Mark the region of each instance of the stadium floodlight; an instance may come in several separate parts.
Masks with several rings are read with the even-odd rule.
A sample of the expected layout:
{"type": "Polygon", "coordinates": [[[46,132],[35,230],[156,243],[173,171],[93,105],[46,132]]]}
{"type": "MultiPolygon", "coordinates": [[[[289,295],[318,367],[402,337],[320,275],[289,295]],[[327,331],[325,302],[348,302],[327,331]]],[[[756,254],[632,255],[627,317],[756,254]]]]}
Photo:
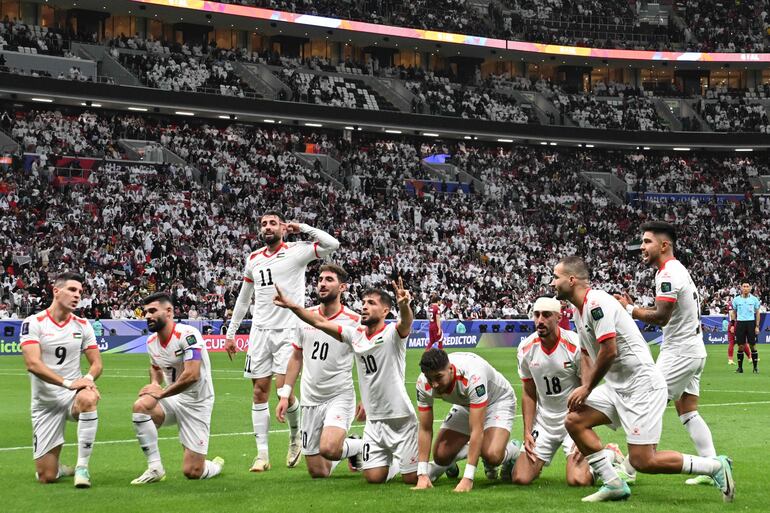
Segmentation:
{"type": "Polygon", "coordinates": [[[596,146],[592,144],[585,144],[585,147],[588,148],[593,148],[596,146]]]}
{"type": "Polygon", "coordinates": [[[641,149],[646,150],[650,150],[650,147],[646,146],[645,146],[641,149]]]}
{"type": "Polygon", "coordinates": [[[389,134],[401,134],[402,132],[401,130],[391,129],[386,129],[385,132],[389,134]]]}
{"type": "Polygon", "coordinates": [[[263,122],[266,123],[275,123],[275,120],[271,119],[263,119],[263,122]]]}
{"type": "Polygon", "coordinates": [[[143,112],[147,112],[148,109],[143,107],[128,107],[128,110],[132,111],[143,112]]]}
{"type": "Polygon", "coordinates": [[[736,148],[735,151],[738,152],[751,152],[754,150],[751,148],[736,148]]]}
{"type": "Polygon", "coordinates": [[[688,147],[673,147],[673,150],[676,151],[690,151],[690,148],[688,147]]]}
{"type": "Polygon", "coordinates": [[[344,129],[349,130],[354,130],[356,129],[352,126],[345,126],[344,129]]]}
{"type": "Polygon", "coordinates": [[[54,100],[53,99],[45,98],[34,97],[30,99],[34,102],[49,103],[53,103],[54,100]]]}
{"type": "Polygon", "coordinates": [[[439,137],[439,134],[437,133],[427,132],[423,132],[422,134],[423,136],[432,137],[439,137]]]}
{"type": "Polygon", "coordinates": [[[319,123],[313,123],[307,122],[309,123],[305,123],[305,126],[312,127],[322,127],[323,125],[319,123]]]}
{"type": "Polygon", "coordinates": [[[513,141],[513,139],[499,138],[498,137],[497,142],[506,143],[512,143],[513,141]]]}
{"type": "Polygon", "coordinates": [[[219,119],[232,120],[236,120],[237,118],[237,116],[233,115],[219,115],[218,117],[219,119]]]}
{"type": "Polygon", "coordinates": [[[552,146],[556,146],[558,144],[555,142],[550,142],[549,144],[552,146]]]}
{"type": "Polygon", "coordinates": [[[540,144],[542,145],[546,145],[549,144],[545,141],[541,141],[540,144]]]}
{"type": "Polygon", "coordinates": [[[80,102],[80,105],[83,106],[90,107],[94,107],[99,108],[97,107],[102,107],[102,104],[98,103],[80,102]]]}
{"type": "Polygon", "coordinates": [[[467,135],[463,137],[465,138],[463,139],[467,140],[471,140],[472,138],[471,136],[467,135]]]}
{"type": "Polygon", "coordinates": [[[187,111],[175,111],[176,116],[177,115],[186,116],[194,116],[195,114],[195,113],[187,111]]]}

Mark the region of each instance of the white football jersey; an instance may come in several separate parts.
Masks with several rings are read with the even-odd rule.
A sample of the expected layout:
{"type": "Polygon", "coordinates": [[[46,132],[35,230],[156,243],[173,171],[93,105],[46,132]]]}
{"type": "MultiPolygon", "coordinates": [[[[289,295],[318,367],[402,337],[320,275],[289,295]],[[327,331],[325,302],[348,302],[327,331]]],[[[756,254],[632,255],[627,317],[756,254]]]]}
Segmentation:
{"type": "MultiPolygon", "coordinates": [[[[338,396],[354,389],[352,374],[354,354],[351,346],[342,343],[318,329],[303,323],[297,342],[292,344],[294,348],[303,352],[303,365],[301,381],[301,397],[300,402],[302,406],[316,406],[325,403],[338,396]]],[[[327,319],[343,326],[357,328],[360,323],[360,316],[348,308],[343,306],[340,311],[327,319]]],[[[319,312],[321,307],[317,306],[310,309],[315,312],[319,312]]]]}
{"type": "Polygon", "coordinates": [[[414,416],[415,412],[405,387],[406,343],[407,337],[402,338],[396,329],[396,323],[390,323],[371,336],[367,336],[365,327],[340,326],[339,331],[343,342],[351,346],[356,355],[356,361],[361,399],[366,410],[367,420],[381,420],[414,416]]]}
{"type": "Polygon", "coordinates": [[[537,391],[536,421],[546,426],[562,426],[568,411],[567,400],[571,392],[581,384],[580,374],[581,356],[578,333],[558,328],[559,332],[559,340],[550,352],[543,347],[541,339],[537,333],[533,333],[521,342],[517,351],[519,375],[522,381],[533,381],[537,391]]]}
{"type": "Polygon", "coordinates": [[[616,299],[604,291],[589,289],[586,294],[582,309],[577,309],[578,316],[575,322],[580,338],[580,347],[585,349],[592,360],[596,361],[600,343],[615,336],[617,347],[617,356],[604,378],[606,383],[617,392],[631,392],[636,384],[655,376],[652,381],[656,387],[660,386],[659,371],[656,370],[653,359],[648,346],[635,322],[630,315],[616,299]]]}
{"type": "Polygon", "coordinates": [[[243,280],[254,284],[254,306],[251,329],[279,329],[300,327],[301,321],[288,309],[281,308],[272,303],[276,293],[275,284],[279,287],[284,295],[293,302],[304,307],[306,282],[305,275],[308,264],[325,255],[317,242],[301,241],[302,242],[283,243],[275,253],[270,253],[266,247],[250,254],[246,260],[243,280]]]}
{"type": "MultiPolygon", "coordinates": [[[[61,324],[56,323],[47,310],[28,317],[24,320],[21,327],[20,343],[21,347],[31,344],[40,344],[42,362],[53,371],[65,379],[74,380],[82,377],[81,366],[81,354],[85,351],[91,349],[98,349],[93,329],[87,320],[71,314],[68,320],[61,324]]],[[[33,374],[29,373],[31,384],[31,395],[33,407],[37,405],[55,405],[71,391],[66,388],[43,381],[33,374]]]]}
{"type": "Polygon", "coordinates": [[[453,386],[449,394],[437,395],[422,372],[418,377],[416,385],[417,391],[417,404],[420,411],[432,410],[434,399],[438,398],[450,403],[473,408],[477,408],[492,405],[502,400],[514,399],[514,392],[508,380],[485,360],[476,354],[464,352],[449,353],[450,366],[454,374],[453,386]]]}
{"type": "Polygon", "coordinates": [[[180,324],[174,324],[173,330],[168,340],[160,340],[157,333],[152,334],[147,341],[147,348],[153,368],[161,370],[164,375],[166,386],[174,383],[184,370],[185,361],[201,360],[200,379],[178,395],[179,399],[189,402],[199,402],[214,399],[214,393],[210,362],[203,338],[198,330],[192,326],[180,324]]]}
{"type": "Polygon", "coordinates": [[[661,351],[674,351],[674,354],[695,358],[703,358],[707,356],[701,331],[700,314],[700,298],[696,287],[688,271],[681,262],[673,258],[665,262],[655,276],[656,294],[656,301],[667,301],[675,303],[671,317],[667,325],[662,328],[663,340],[661,351]]]}

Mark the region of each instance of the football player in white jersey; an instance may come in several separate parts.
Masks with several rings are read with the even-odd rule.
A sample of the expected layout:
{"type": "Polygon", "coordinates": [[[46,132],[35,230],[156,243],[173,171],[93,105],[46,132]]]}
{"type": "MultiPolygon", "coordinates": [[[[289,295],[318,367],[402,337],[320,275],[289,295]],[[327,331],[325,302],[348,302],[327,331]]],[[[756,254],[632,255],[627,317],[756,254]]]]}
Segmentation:
{"type": "Polygon", "coordinates": [[[150,383],[142,388],[133,406],[133,425],[141,448],[147,458],[148,468],[142,475],[132,481],[132,485],[141,485],[165,480],[165,474],[158,446],[158,427],[178,424],[180,441],[184,447],[183,472],[188,479],[208,479],[220,474],[225,461],[219,457],[206,461],[210,430],[210,422],[214,401],[214,394],[210,362],[203,338],[198,330],[191,326],[175,323],[173,319],[173,302],[168,294],[160,292],[146,297],[143,301],[143,308],[148,330],[153,333],[147,340],[147,350],[150,357],[150,383]]]}
{"type": "MultiPolygon", "coordinates": [[[[542,297],[536,300],[533,306],[533,316],[536,332],[521,341],[517,350],[518,372],[523,384],[522,405],[525,457],[517,458],[511,478],[514,484],[528,485],[540,475],[543,467],[549,465],[560,446],[567,458],[566,479],[569,486],[589,486],[594,480],[589,464],[578,450],[567,432],[564,422],[568,412],[567,399],[570,393],[581,384],[581,375],[585,375],[591,363],[585,351],[581,350],[577,333],[561,328],[562,304],[556,298],[542,297]]],[[[623,456],[615,444],[608,444],[605,453],[613,465],[623,461],[623,456]]]]}
{"type": "MultiPolygon", "coordinates": [[[[308,325],[300,329],[301,334],[294,344],[294,351],[288,364],[284,386],[278,392],[280,399],[276,409],[276,417],[279,422],[285,422],[285,417],[298,375],[302,371],[300,403],[302,408],[301,421],[302,448],[309,474],[315,478],[324,478],[330,475],[341,459],[349,459],[352,469],[360,468],[360,458],[363,442],[360,438],[346,437],[356,411],[355,392],[352,374],[354,355],[352,349],[321,331],[308,325]]],[[[341,304],[341,294],[346,290],[348,274],[342,267],[332,264],[321,265],[316,289],[320,305],[309,309],[327,319],[344,326],[359,327],[361,316],[341,304]]]]}
{"type": "Polygon", "coordinates": [[[38,481],[42,483],[53,483],[61,476],[74,474],[72,469],[60,464],[59,459],[67,421],[77,421],[78,454],[74,480],[76,488],[87,488],[91,486],[88,466],[98,425],[97,404],[100,398],[95,382],[102,372],[102,362],[93,329],[88,321],[72,314],[81,299],[83,278],[76,273],[66,272],[56,276],[53,285],[53,300],[48,309],[26,318],[21,325],[20,345],[31,383],[31,407],[33,430],[33,449],[38,481]],[[80,366],[81,354],[85,356],[90,365],[88,373],[83,377],[80,366]]]}
{"type": "MultiPolygon", "coordinates": [[[[701,331],[700,314],[700,298],[696,287],[687,269],[674,255],[676,236],[675,226],[665,222],[650,222],[642,225],[642,239],[641,252],[644,263],[658,269],[655,278],[656,295],[654,308],[636,307],[627,293],[615,296],[632,316],[648,324],[662,326],[663,340],[656,364],[666,380],[669,400],[673,400],[680,420],[687,430],[700,457],[717,457],[710,429],[698,411],[700,377],[705,366],[707,356],[701,331]]],[[[686,480],[687,485],[703,484],[714,485],[711,477],[702,475],[686,480]]],[[[633,475],[633,469],[626,466],[624,470],[633,475]]]]}
{"type": "Polygon", "coordinates": [[[509,440],[516,409],[516,399],[509,381],[481,357],[473,353],[459,352],[448,354],[443,350],[437,348],[425,351],[420,362],[421,373],[416,383],[419,418],[418,453],[418,482],[415,489],[432,488],[432,482],[460,459],[467,456],[468,460],[462,478],[455,488],[455,492],[468,492],[472,490],[479,457],[483,459],[486,467],[495,471],[488,477],[497,478],[497,466],[508,467],[508,474],[513,463],[520,453],[520,442],[509,440]],[[433,404],[435,399],[441,399],[454,405],[443,422],[433,448],[434,464],[429,463],[433,433],[433,404]]]}
{"type": "Polygon", "coordinates": [[[275,304],[290,310],[306,323],[352,347],[356,357],[360,393],[367,417],[364,433],[362,455],[362,468],[365,479],[371,483],[384,483],[399,471],[405,483],[414,485],[417,481],[417,421],[413,407],[405,387],[406,343],[412,326],[413,314],[410,304],[412,297],[400,278],[393,286],[396,292],[399,315],[399,321],[385,325],[385,320],[392,307],[392,299],[385,291],[378,289],[369,289],[362,294],[363,303],[360,327],[345,326],[325,319],[318,314],[305,309],[294,303],[276,287],[275,304]]]}
{"type": "MultiPolygon", "coordinates": [[[[247,255],[241,289],[227,330],[225,348],[231,357],[236,353],[235,334],[254,297],[249,344],[244,371],[244,377],[251,379],[253,384],[252,422],[257,446],[257,454],[250,469],[254,473],[271,469],[268,447],[268,439],[270,416],[268,401],[273,375],[278,389],[283,386],[288,362],[293,350],[291,344],[297,340],[300,323],[292,313],[273,305],[274,283],[283,285],[284,293],[292,302],[305,306],[305,272],[310,262],[328,255],[339,247],[337,239],[322,230],[299,223],[285,223],[281,213],[270,211],[260,217],[260,232],[266,246],[247,255]],[[284,242],[284,235],[305,233],[314,240],[288,243],[284,242]]],[[[297,465],[301,456],[301,449],[299,428],[300,404],[292,394],[288,399],[289,406],[285,414],[290,428],[290,442],[286,460],[287,466],[291,468],[297,465]]]]}
{"type": "Polygon", "coordinates": [[[631,316],[614,297],[603,291],[590,288],[588,267],[580,257],[572,256],[563,259],[555,266],[552,284],[556,291],[558,299],[569,300],[577,309],[575,322],[580,338],[580,346],[587,351],[593,363],[581,386],[572,391],[568,399],[569,413],[565,422],[568,432],[597,475],[604,483],[598,492],[584,498],[585,502],[628,499],[631,490],[603,454],[601,441],[593,430],[595,426],[608,425],[612,428],[622,426],[626,434],[630,464],[643,473],[682,473],[712,476],[722,492],[725,501],[733,501],[735,488],[730,461],[726,456],[711,458],[657,450],[662,428],[662,419],[667,400],[666,382],[653,360],[648,346],[631,316]]]}

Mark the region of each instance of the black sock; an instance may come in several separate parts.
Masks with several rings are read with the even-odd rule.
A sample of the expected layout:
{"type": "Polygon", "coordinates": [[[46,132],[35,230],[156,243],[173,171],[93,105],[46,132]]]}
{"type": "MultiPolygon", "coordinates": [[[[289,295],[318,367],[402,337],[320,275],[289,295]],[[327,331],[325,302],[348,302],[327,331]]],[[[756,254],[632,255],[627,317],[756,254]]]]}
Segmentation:
{"type": "Polygon", "coordinates": [[[743,365],[744,358],[744,354],[743,350],[740,350],[738,353],[738,369],[742,369],[743,365]]]}
{"type": "Polygon", "coordinates": [[[758,361],[757,363],[758,355],[758,351],[756,350],[752,350],[751,354],[752,358],[753,367],[756,371],[758,363],[758,361]]]}

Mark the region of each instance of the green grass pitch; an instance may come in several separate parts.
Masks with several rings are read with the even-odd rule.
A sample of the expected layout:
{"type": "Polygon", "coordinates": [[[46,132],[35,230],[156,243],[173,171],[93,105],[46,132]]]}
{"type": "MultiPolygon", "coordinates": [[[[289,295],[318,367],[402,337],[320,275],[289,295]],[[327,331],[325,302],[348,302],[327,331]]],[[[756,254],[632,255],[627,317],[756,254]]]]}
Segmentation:
{"type": "MultiPolygon", "coordinates": [[[[145,459],[136,442],[131,423],[131,405],[140,387],[147,383],[147,355],[112,355],[104,357],[105,373],[98,382],[102,395],[99,430],[91,462],[92,489],[76,491],[70,477],[47,487],[35,483],[29,411],[29,382],[20,357],[0,357],[0,383],[5,391],[0,434],[0,468],[3,472],[2,512],[63,511],[100,511],[109,513],[147,511],[307,512],[376,511],[418,512],[435,511],[607,511],[619,509],[649,513],[668,511],[767,511],[766,492],[761,492],[762,479],[770,473],[769,427],[770,423],[770,366],[761,374],[734,374],[734,367],[727,367],[725,346],[711,346],[702,384],[701,413],[711,427],[718,452],[733,456],[737,493],[735,504],[725,505],[717,488],[684,486],[685,476],[639,475],[629,503],[586,505],[579,500],[594,489],[569,488],[564,481],[564,457],[560,454],[531,487],[518,487],[505,483],[486,481],[480,465],[474,491],[464,496],[451,493],[455,482],[442,477],[431,491],[414,492],[397,479],[385,485],[367,485],[360,474],[350,473],[343,462],[327,480],[311,480],[302,462],[298,468],[286,469],[284,463],[288,437],[286,426],[272,420],[270,441],[273,470],[262,475],[247,472],[255,453],[250,414],[250,382],[241,378],[242,357],[231,363],[223,353],[211,354],[216,395],[209,456],[221,455],[227,461],[222,476],[206,481],[187,481],[181,473],[182,450],[174,427],[160,429],[160,447],[168,477],[165,482],[137,488],[128,483],[145,469],[145,459]]],[[[661,447],[694,453],[693,447],[672,406],[666,409],[661,447]]],[[[513,382],[519,400],[522,392],[515,369],[516,349],[488,349],[477,351],[513,382]]],[[[408,350],[407,355],[407,388],[411,396],[418,371],[419,350],[408,350]]],[[[67,445],[62,451],[64,463],[75,463],[75,423],[67,426],[67,445]]],[[[624,443],[622,435],[601,427],[602,441],[624,443]]],[[[521,438],[522,418],[517,416],[512,437],[521,438]]],[[[449,409],[441,402],[437,407],[437,419],[449,409]]],[[[352,430],[360,434],[364,426],[356,424],[352,430]]]]}

